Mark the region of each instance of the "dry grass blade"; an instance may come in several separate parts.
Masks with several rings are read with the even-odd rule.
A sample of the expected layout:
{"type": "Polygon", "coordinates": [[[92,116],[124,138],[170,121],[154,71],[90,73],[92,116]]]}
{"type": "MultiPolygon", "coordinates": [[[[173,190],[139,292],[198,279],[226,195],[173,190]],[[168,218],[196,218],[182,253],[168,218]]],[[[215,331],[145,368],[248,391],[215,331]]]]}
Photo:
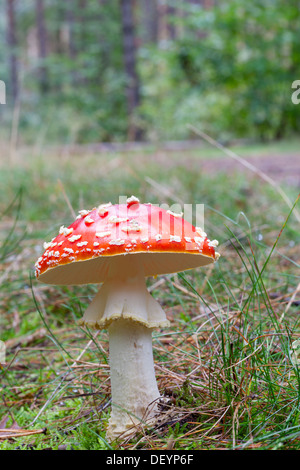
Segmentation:
{"type": "Polygon", "coordinates": [[[286,313],[287,313],[289,309],[295,300],[296,296],[300,290],[300,281],[297,287],[289,301],[285,309],[285,310],[280,318],[280,320],[278,321],[282,322],[286,313]]]}
{"type": "Polygon", "coordinates": [[[93,337],[82,350],[77,358],[76,358],[71,366],[72,367],[76,367],[77,364],[80,360],[87,350],[92,344],[95,340],[98,335],[100,330],[97,330],[93,337]]]}
{"type": "Polygon", "coordinates": [[[61,180],[59,178],[58,180],[58,184],[62,192],[64,198],[66,202],[71,214],[74,219],[76,218],[76,213],[73,208],[70,201],[69,197],[68,197],[63,184],[61,180]]]}

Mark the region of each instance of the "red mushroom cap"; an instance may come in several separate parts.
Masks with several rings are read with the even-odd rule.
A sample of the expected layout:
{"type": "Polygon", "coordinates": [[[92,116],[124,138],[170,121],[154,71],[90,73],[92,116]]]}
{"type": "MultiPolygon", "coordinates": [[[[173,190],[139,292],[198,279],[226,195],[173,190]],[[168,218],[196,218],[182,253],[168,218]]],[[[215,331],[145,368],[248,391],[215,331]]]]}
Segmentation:
{"type": "Polygon", "coordinates": [[[50,243],[44,244],[46,250],[36,263],[36,276],[40,281],[51,284],[71,285],[76,284],[99,283],[105,280],[112,257],[133,254],[141,258],[145,276],[183,271],[213,262],[219,257],[214,248],[218,244],[215,240],[211,242],[202,231],[183,219],[180,215],[151,204],[140,204],[137,198],[132,197],[127,200],[127,204],[114,205],[110,204],[104,204],[90,211],[80,211],[79,216],[68,228],[61,227],[58,235],[50,243]]]}

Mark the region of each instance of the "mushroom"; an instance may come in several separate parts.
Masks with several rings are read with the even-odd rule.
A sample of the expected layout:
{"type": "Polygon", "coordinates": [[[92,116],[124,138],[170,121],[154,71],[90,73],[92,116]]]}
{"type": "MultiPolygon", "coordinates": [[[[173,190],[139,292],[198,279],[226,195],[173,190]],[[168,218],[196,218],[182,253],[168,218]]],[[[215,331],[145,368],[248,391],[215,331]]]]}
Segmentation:
{"type": "Polygon", "coordinates": [[[58,236],[44,246],[46,250],[36,263],[36,276],[39,281],[50,284],[63,285],[76,285],[92,283],[102,283],[101,287],[80,321],[80,325],[108,330],[109,338],[109,356],[112,402],[112,408],[106,436],[110,441],[123,434],[135,424],[158,413],[158,404],[160,396],[155,376],[152,346],[152,329],[169,326],[169,322],[163,310],[146,289],[145,277],[182,271],[215,262],[219,255],[215,250],[217,240],[209,241],[205,233],[182,218],[182,214],[177,214],[163,209],[151,204],[142,204],[133,195],[126,203],[117,205],[103,204],[89,211],[81,211],[75,222],[68,227],[61,227],[58,236]]]}

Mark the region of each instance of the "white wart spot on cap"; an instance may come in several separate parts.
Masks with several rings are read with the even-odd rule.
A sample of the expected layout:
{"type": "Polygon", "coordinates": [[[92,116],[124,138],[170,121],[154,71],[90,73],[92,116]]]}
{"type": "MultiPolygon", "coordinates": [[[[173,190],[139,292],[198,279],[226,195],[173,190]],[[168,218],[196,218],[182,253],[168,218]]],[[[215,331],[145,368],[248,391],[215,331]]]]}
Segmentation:
{"type": "Polygon", "coordinates": [[[109,203],[105,204],[102,204],[98,206],[97,210],[100,217],[103,217],[109,213],[108,208],[112,205],[110,201],[109,203]]]}
{"type": "Polygon", "coordinates": [[[68,238],[68,241],[72,242],[71,243],[76,241],[80,239],[82,236],[81,234],[77,234],[79,235],[74,235],[68,238]]]}
{"type": "Polygon", "coordinates": [[[88,243],[87,241],[83,241],[78,243],[77,244],[78,247],[86,246],[88,243]]]}
{"type": "Polygon", "coordinates": [[[118,224],[119,223],[128,221],[128,218],[124,218],[115,216],[112,216],[109,218],[109,222],[112,223],[118,224]]]}
{"type": "Polygon", "coordinates": [[[203,244],[204,240],[204,238],[202,237],[194,237],[194,239],[195,243],[199,245],[202,244],[203,244]]]}
{"type": "Polygon", "coordinates": [[[207,236],[206,231],[205,233],[201,227],[195,227],[196,231],[201,237],[206,238],[207,236]]]}
{"type": "Polygon", "coordinates": [[[84,217],[88,215],[90,212],[89,210],[81,210],[80,209],[78,218],[84,217]]]}
{"type": "Polygon", "coordinates": [[[137,232],[141,231],[141,227],[138,222],[134,219],[130,220],[127,226],[122,228],[121,230],[128,233],[131,232],[137,232]]]}
{"type": "Polygon", "coordinates": [[[127,202],[128,205],[131,205],[135,203],[139,203],[140,202],[138,198],[132,195],[131,197],[127,198],[126,202],[127,202]]]}
{"type": "Polygon", "coordinates": [[[74,253],[74,250],[71,248],[64,248],[63,250],[67,253],[74,253]]]}
{"type": "Polygon", "coordinates": [[[95,220],[89,216],[86,216],[84,220],[85,224],[91,224],[95,222],[95,220]]]}
{"type": "Polygon", "coordinates": [[[59,232],[59,234],[62,234],[66,236],[70,235],[73,231],[73,228],[67,228],[63,226],[61,226],[59,232]]]}
{"type": "Polygon", "coordinates": [[[111,235],[111,231],[104,231],[102,232],[96,232],[95,236],[99,238],[103,238],[104,237],[109,236],[111,235]]]}
{"type": "Polygon", "coordinates": [[[170,242],[179,242],[180,244],[181,240],[181,237],[176,235],[170,235],[170,242]]]}
{"type": "Polygon", "coordinates": [[[38,266],[38,268],[43,259],[43,257],[39,257],[35,264],[35,266],[38,266]]]}
{"type": "Polygon", "coordinates": [[[111,245],[121,245],[125,244],[125,240],[123,239],[114,239],[116,240],[112,240],[108,243],[111,245]]]}
{"type": "Polygon", "coordinates": [[[167,212],[167,214],[171,215],[177,218],[182,218],[183,214],[183,212],[177,213],[174,212],[170,210],[165,211],[167,212]]]}

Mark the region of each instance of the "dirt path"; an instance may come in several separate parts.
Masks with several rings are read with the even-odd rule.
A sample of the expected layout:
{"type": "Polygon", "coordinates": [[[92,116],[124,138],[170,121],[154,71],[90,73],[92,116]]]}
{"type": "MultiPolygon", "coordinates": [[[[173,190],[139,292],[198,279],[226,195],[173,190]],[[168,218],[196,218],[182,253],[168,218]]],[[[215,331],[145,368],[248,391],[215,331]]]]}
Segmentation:
{"type": "MultiPolygon", "coordinates": [[[[277,182],[300,188],[300,153],[284,154],[260,155],[245,159],[245,160],[277,182]]],[[[247,169],[244,165],[229,157],[225,156],[221,158],[207,160],[203,160],[202,168],[204,172],[217,171],[223,171],[227,172],[236,171],[245,171],[251,174],[251,170],[247,169]]]]}
{"type": "MultiPolygon", "coordinates": [[[[110,155],[129,155],[133,160],[137,159],[141,162],[145,158],[161,165],[165,169],[184,163],[192,169],[201,166],[201,171],[207,173],[220,171],[229,172],[247,172],[251,178],[255,173],[241,163],[230,157],[220,151],[220,156],[205,157],[205,149],[202,141],[184,141],[182,142],[168,142],[158,145],[156,149],[151,149],[151,144],[143,143],[108,143],[69,145],[65,147],[48,147],[48,152],[51,158],[54,154],[60,158],[66,156],[83,157],[86,155],[97,155],[106,157],[110,155]],[[195,154],[199,149],[199,159],[195,154]]],[[[271,178],[276,182],[295,188],[300,189],[300,151],[294,146],[293,150],[277,152],[272,149],[262,151],[252,156],[253,149],[249,148],[249,156],[242,156],[238,153],[240,157],[271,178]]],[[[8,149],[6,152],[0,153],[0,164],[3,155],[8,153],[8,149]]],[[[47,156],[47,148],[42,150],[47,156]]],[[[232,147],[233,152],[236,150],[232,147]]]]}

